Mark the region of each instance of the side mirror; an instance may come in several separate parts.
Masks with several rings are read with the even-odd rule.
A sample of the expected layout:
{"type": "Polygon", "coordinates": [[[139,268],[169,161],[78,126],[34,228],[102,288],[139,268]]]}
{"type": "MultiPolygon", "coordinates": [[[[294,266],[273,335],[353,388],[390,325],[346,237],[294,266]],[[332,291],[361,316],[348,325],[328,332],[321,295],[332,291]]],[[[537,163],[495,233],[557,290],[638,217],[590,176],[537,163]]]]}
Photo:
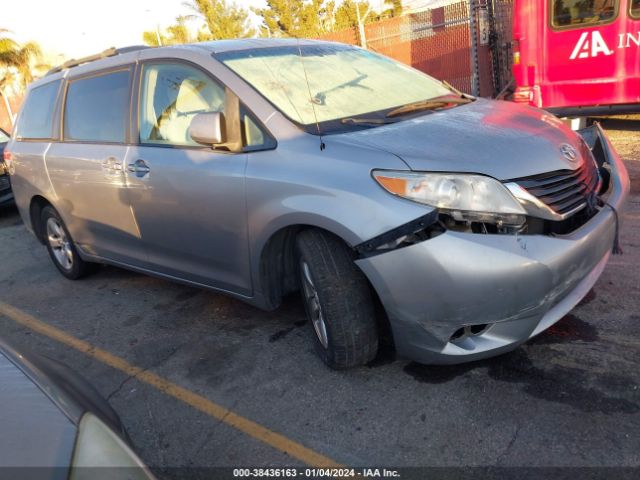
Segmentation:
{"type": "Polygon", "coordinates": [[[198,113],[193,119],[188,129],[188,133],[191,139],[200,144],[209,146],[213,146],[225,143],[226,138],[224,113],[220,112],[198,113]]]}

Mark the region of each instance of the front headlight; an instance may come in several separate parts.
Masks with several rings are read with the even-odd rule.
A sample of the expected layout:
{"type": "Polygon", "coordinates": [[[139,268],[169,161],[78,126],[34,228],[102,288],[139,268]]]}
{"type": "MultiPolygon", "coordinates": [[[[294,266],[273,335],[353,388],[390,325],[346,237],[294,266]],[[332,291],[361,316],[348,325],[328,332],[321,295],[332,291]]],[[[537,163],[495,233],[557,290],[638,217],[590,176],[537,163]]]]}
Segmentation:
{"type": "Polygon", "coordinates": [[[126,443],[93,414],[87,412],[82,418],[79,425],[79,430],[74,452],[70,480],[100,480],[104,479],[153,480],[153,476],[148,469],[126,443]]]}
{"type": "Polygon", "coordinates": [[[384,171],[373,171],[373,177],[384,189],[393,194],[404,198],[435,207],[440,211],[449,215],[457,221],[488,223],[499,225],[522,225],[525,221],[526,211],[507,189],[498,181],[490,177],[476,174],[422,173],[384,171]]]}

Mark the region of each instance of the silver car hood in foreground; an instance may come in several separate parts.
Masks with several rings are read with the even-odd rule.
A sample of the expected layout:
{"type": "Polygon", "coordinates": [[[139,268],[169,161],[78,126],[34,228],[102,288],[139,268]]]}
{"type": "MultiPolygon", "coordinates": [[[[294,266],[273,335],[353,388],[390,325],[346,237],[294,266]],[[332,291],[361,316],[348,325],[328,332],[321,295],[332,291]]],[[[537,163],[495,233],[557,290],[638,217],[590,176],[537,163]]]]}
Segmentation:
{"type": "Polygon", "coordinates": [[[55,474],[60,478],[66,478],[67,469],[70,464],[76,436],[76,426],[26,374],[15,365],[0,351],[0,432],[0,470],[9,467],[55,467],[59,469],[55,474]]]}
{"type": "Polygon", "coordinates": [[[578,136],[554,116],[544,111],[522,106],[509,102],[478,99],[472,103],[436,112],[429,112],[416,118],[356,132],[330,136],[331,140],[343,143],[365,145],[383,150],[396,155],[406,162],[412,170],[422,171],[469,172],[488,175],[501,180],[513,179],[563,169],[575,169],[580,162],[571,162],[563,156],[560,147],[564,144],[570,144],[578,152],[582,152],[584,147],[578,136]]]}

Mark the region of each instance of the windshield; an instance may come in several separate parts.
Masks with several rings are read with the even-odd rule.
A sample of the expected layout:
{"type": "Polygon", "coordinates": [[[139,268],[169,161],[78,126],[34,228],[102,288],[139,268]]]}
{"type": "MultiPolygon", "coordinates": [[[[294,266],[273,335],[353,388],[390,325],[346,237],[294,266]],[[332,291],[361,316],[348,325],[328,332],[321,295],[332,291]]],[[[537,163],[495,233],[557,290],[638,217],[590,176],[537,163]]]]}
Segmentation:
{"type": "Polygon", "coordinates": [[[452,94],[451,90],[444,87],[440,82],[425,74],[393,60],[360,48],[343,45],[320,44],[235,51],[217,54],[217,58],[249,83],[289,118],[312,132],[316,129],[316,119],[323,127],[323,131],[341,128],[339,120],[361,115],[387,111],[404,105],[452,94]]]}

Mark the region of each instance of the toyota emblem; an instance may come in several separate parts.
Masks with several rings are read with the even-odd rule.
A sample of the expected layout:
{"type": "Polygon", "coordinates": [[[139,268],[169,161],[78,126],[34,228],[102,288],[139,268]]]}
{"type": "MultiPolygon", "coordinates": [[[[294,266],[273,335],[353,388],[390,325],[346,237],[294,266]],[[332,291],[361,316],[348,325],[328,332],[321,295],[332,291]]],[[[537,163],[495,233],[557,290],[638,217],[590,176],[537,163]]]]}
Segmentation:
{"type": "Polygon", "coordinates": [[[565,158],[571,162],[573,163],[577,161],[578,157],[577,150],[576,152],[575,148],[568,144],[565,144],[561,145],[560,150],[565,158]]]}

